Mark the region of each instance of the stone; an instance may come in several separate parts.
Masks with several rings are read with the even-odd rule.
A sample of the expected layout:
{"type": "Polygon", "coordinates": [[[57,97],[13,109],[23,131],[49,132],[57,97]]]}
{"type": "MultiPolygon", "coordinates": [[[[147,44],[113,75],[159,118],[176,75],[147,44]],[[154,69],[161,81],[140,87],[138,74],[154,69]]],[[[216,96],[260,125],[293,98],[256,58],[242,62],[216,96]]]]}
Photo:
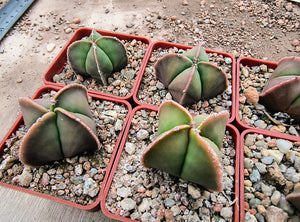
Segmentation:
{"type": "Polygon", "coordinates": [[[281,162],[284,155],[283,153],[278,150],[268,150],[264,149],[262,150],[261,151],[261,152],[264,157],[269,156],[273,157],[276,163],[279,164],[281,162]]]}
{"type": "Polygon", "coordinates": [[[149,136],[148,130],[147,132],[145,129],[140,129],[137,133],[137,139],[140,140],[144,140],[148,138],[149,136]]]}
{"type": "Polygon", "coordinates": [[[175,205],[175,200],[171,198],[166,198],[164,201],[165,206],[169,208],[170,208],[175,205]]]}
{"type": "Polygon", "coordinates": [[[126,142],[125,147],[125,151],[130,155],[134,154],[136,149],[136,147],[134,143],[126,142]]]}
{"type": "Polygon", "coordinates": [[[277,139],[276,142],[278,148],[282,153],[286,154],[293,146],[294,145],[290,142],[286,140],[282,139],[277,139]]]}
{"type": "Polygon", "coordinates": [[[220,215],[226,219],[232,218],[233,214],[233,210],[232,207],[223,207],[220,213],[220,215]]]}
{"type": "Polygon", "coordinates": [[[273,205],[277,206],[280,200],[281,194],[279,191],[275,190],[272,195],[271,197],[271,201],[273,205]]]}
{"type": "Polygon", "coordinates": [[[267,173],[267,169],[265,164],[258,162],[256,163],[255,164],[255,165],[258,170],[261,174],[263,174],[267,173]]]}
{"type": "Polygon", "coordinates": [[[254,104],[258,103],[259,97],[259,95],[257,89],[253,87],[249,87],[245,90],[245,94],[246,100],[249,104],[254,104]]]}
{"type": "Polygon", "coordinates": [[[124,211],[129,211],[133,210],[136,206],[136,202],[130,198],[127,198],[123,199],[120,203],[121,206],[124,211]]]}
{"type": "Polygon", "coordinates": [[[33,178],[32,173],[31,175],[31,171],[29,167],[25,167],[21,175],[18,176],[20,186],[28,187],[30,184],[33,178]]]}
{"type": "Polygon", "coordinates": [[[286,172],[285,175],[286,179],[287,179],[295,183],[299,182],[300,181],[300,177],[298,173],[296,171],[294,167],[289,167],[286,172]]]}
{"type": "Polygon", "coordinates": [[[89,178],[85,180],[83,188],[83,194],[88,195],[91,197],[95,197],[98,193],[100,188],[99,187],[96,181],[95,181],[91,178],[89,178]]]}
{"type": "Polygon", "coordinates": [[[128,187],[120,187],[122,188],[118,188],[117,191],[117,195],[123,198],[127,198],[127,197],[131,196],[131,189],[128,187]]]}
{"type": "Polygon", "coordinates": [[[262,163],[267,164],[268,165],[273,163],[274,162],[274,158],[270,156],[267,156],[261,159],[262,163]]]}
{"type": "Polygon", "coordinates": [[[46,48],[48,52],[51,52],[55,49],[56,45],[55,43],[51,43],[47,44],[46,48]]]}
{"type": "Polygon", "coordinates": [[[260,180],[260,174],[258,170],[254,169],[250,175],[249,174],[250,179],[252,182],[256,182],[260,180]]]}
{"type": "Polygon", "coordinates": [[[281,209],[277,207],[273,206],[271,206],[267,208],[266,217],[266,221],[269,222],[286,222],[288,218],[288,214],[281,209]]]}
{"type": "Polygon", "coordinates": [[[151,208],[152,204],[152,200],[149,198],[143,198],[142,202],[141,203],[138,207],[138,209],[140,212],[144,212],[149,210],[151,208]]]}
{"type": "Polygon", "coordinates": [[[199,199],[201,196],[200,190],[196,188],[190,184],[188,186],[188,194],[189,194],[191,195],[193,199],[199,199]]]}

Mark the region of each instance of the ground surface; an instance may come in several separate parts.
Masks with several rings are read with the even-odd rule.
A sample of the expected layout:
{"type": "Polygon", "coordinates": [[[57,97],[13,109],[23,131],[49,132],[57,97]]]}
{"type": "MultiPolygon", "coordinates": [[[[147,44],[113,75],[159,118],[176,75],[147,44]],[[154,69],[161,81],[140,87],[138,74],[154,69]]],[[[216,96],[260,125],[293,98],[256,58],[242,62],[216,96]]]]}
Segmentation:
{"type": "MultiPolygon", "coordinates": [[[[236,57],[245,56],[276,61],[285,56],[300,56],[300,5],[291,1],[283,0],[246,0],[242,1],[234,0],[176,0],[131,0],[127,1],[119,0],[99,0],[77,1],[69,0],[63,1],[55,0],[51,1],[37,0],[22,18],[0,43],[0,103],[2,108],[0,112],[0,137],[2,139],[20,113],[17,99],[22,96],[32,96],[38,87],[43,85],[42,76],[60,50],[71,36],[75,29],[82,26],[150,37],[152,41],[169,41],[183,44],[192,45],[202,42],[205,48],[231,53],[236,57]],[[79,24],[73,23],[76,18],[81,19],[79,24]]],[[[100,212],[92,213],[65,206],[54,202],[0,187],[0,217],[4,221],[106,221],[105,217],[100,212]]],[[[7,1],[0,1],[1,8],[7,1]]]]}

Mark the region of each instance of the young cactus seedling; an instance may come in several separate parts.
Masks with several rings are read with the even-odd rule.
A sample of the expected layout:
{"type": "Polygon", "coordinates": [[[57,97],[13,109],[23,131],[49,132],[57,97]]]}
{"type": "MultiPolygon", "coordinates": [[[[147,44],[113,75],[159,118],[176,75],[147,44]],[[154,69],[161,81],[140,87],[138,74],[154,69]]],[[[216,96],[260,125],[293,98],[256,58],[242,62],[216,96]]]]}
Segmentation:
{"type": "Polygon", "coordinates": [[[113,73],[119,71],[124,68],[127,64],[128,59],[127,57],[126,50],[122,42],[115,37],[105,36],[101,35],[93,29],[89,37],[74,42],[68,47],[67,54],[68,59],[69,63],[74,71],[78,74],[92,77],[100,80],[103,85],[107,85],[107,78],[113,73]]]}
{"type": "Polygon", "coordinates": [[[265,106],[268,110],[275,112],[286,112],[294,119],[298,122],[300,122],[300,57],[285,57],[279,61],[277,68],[274,71],[270,78],[267,82],[262,92],[259,97],[259,102],[265,106]]]}
{"type": "Polygon", "coordinates": [[[77,84],[73,84],[65,87],[55,94],[53,100],[41,99],[32,100],[28,98],[20,98],[19,101],[25,125],[29,129],[23,139],[20,148],[20,159],[23,164],[33,167],[40,166],[49,162],[62,159],[66,157],[71,157],[86,151],[92,151],[100,147],[100,143],[96,134],[96,126],[92,118],[87,98],[87,91],[85,87],[77,84]]]}
{"type": "Polygon", "coordinates": [[[144,167],[149,168],[157,168],[170,174],[201,185],[207,189],[213,191],[221,192],[223,188],[222,181],[222,169],[220,161],[221,157],[221,149],[225,132],[226,124],[230,115],[227,111],[223,111],[217,114],[210,114],[212,115],[203,114],[192,117],[186,109],[179,104],[173,101],[166,101],[159,107],[159,116],[158,137],[149,146],[143,154],[141,162],[144,167]]]}
{"type": "Polygon", "coordinates": [[[226,90],[227,86],[227,78],[225,73],[217,66],[209,62],[208,56],[204,49],[199,45],[181,55],[175,54],[168,54],[158,60],[154,67],[156,77],[161,81],[171,94],[174,100],[182,105],[188,105],[197,102],[203,98],[207,99],[212,98],[226,90]]]}

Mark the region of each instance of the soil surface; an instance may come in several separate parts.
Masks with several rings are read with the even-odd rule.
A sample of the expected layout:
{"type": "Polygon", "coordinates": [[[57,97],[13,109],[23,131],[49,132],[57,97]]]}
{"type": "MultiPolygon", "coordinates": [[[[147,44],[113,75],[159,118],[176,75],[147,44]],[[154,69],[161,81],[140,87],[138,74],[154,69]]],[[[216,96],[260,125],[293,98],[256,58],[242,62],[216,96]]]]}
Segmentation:
{"type": "MultiPolygon", "coordinates": [[[[40,0],[35,2],[0,42],[0,103],[2,107],[0,114],[0,138],[3,138],[20,113],[18,98],[22,96],[32,96],[39,86],[43,85],[42,76],[75,30],[81,27],[88,27],[149,37],[153,41],[167,41],[190,45],[203,44],[205,48],[230,53],[236,57],[247,56],[274,61],[286,56],[300,56],[300,4],[294,1],[282,0],[182,0],[175,1],[167,0],[133,0],[125,1],[121,0],[107,1],[102,0],[74,1],[70,0],[62,1],[56,0],[50,1],[40,0]]],[[[17,205],[10,196],[19,197],[19,193],[0,187],[1,197],[1,206],[0,215],[2,219],[4,215],[11,221],[30,221],[36,219],[41,213],[49,221],[65,220],[80,221],[83,217],[87,221],[105,221],[98,213],[82,213],[82,211],[39,198],[24,195],[17,205]],[[55,211],[44,210],[51,206],[55,211]],[[22,213],[15,214],[17,210],[22,213]]],[[[0,1],[0,8],[8,1],[0,1]]]]}

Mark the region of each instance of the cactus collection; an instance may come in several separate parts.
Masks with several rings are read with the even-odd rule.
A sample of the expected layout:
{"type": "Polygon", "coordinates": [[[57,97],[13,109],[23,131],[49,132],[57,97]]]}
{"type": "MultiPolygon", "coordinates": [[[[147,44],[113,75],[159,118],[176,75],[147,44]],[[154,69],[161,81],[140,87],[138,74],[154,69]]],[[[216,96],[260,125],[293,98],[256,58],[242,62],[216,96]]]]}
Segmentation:
{"type": "Polygon", "coordinates": [[[280,60],[277,67],[272,75],[267,82],[259,98],[260,103],[264,105],[268,110],[276,112],[286,112],[294,119],[298,122],[300,122],[300,57],[287,57],[280,60]]]}
{"type": "Polygon", "coordinates": [[[149,146],[144,153],[141,161],[143,166],[147,168],[157,168],[170,174],[201,185],[207,189],[213,191],[222,191],[222,169],[220,161],[221,157],[221,149],[225,132],[226,125],[229,115],[227,111],[223,111],[217,114],[210,114],[212,115],[203,114],[192,117],[190,113],[183,107],[179,104],[173,101],[166,101],[159,107],[159,123],[157,137],[149,146]]]}
{"type": "Polygon", "coordinates": [[[23,164],[34,167],[40,166],[49,162],[62,159],[66,157],[72,157],[82,152],[95,150],[100,147],[100,143],[96,134],[96,126],[93,120],[89,106],[87,96],[87,91],[83,85],[73,84],[65,87],[56,93],[53,99],[39,99],[33,100],[24,97],[19,99],[19,103],[21,108],[25,125],[29,130],[23,139],[20,148],[20,159],[23,164]]]}
{"type": "Polygon", "coordinates": [[[166,55],[159,60],[157,62],[154,67],[156,76],[164,85],[170,93],[175,101],[182,105],[188,105],[197,102],[203,98],[207,99],[212,98],[224,92],[227,87],[227,78],[225,73],[218,67],[210,62],[207,54],[200,44],[185,53],[181,55],[172,53],[166,55]]]}
{"type": "Polygon", "coordinates": [[[107,80],[110,75],[115,72],[119,71],[124,68],[127,64],[128,60],[125,48],[121,41],[114,37],[107,36],[103,36],[94,30],[92,32],[88,38],[84,38],[80,40],[73,42],[68,48],[67,55],[68,61],[75,73],[86,76],[90,76],[96,79],[100,80],[103,85],[107,85],[107,80]]]}

